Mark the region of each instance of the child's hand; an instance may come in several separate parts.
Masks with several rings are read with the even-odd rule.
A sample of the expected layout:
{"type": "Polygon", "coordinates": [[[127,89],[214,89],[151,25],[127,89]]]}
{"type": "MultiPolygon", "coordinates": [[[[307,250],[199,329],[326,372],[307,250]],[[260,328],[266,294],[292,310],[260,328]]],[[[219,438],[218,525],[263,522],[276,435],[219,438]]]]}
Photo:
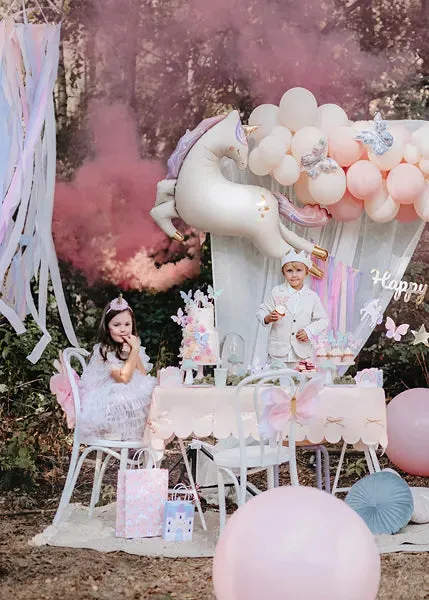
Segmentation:
{"type": "Polygon", "coordinates": [[[296,335],[296,339],[301,342],[308,342],[309,340],[308,336],[304,329],[302,329],[298,331],[296,335]]]}
{"type": "Polygon", "coordinates": [[[133,335],[128,335],[130,336],[124,336],[124,342],[129,345],[132,350],[134,350],[139,351],[140,347],[140,339],[133,335]]]}
{"type": "Polygon", "coordinates": [[[274,310],[265,316],[264,320],[266,324],[268,324],[272,322],[275,322],[281,319],[282,317],[282,315],[281,315],[274,310]]]}

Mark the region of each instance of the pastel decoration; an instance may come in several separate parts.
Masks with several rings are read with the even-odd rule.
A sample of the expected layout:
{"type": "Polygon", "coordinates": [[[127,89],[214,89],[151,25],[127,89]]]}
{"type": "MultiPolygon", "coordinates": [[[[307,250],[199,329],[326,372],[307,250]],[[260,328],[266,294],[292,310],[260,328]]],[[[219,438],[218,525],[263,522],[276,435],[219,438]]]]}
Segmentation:
{"type": "Polygon", "coordinates": [[[419,162],[420,157],[420,153],[418,149],[414,144],[410,143],[409,143],[405,145],[404,152],[404,159],[407,163],[411,164],[415,164],[419,162]]]}
{"type": "Polygon", "coordinates": [[[335,104],[329,103],[328,104],[324,104],[318,107],[316,113],[316,120],[315,125],[323,131],[326,135],[330,135],[333,130],[348,124],[348,117],[345,111],[339,106],[335,104]]]}
{"type": "Polygon", "coordinates": [[[270,134],[273,129],[280,125],[279,116],[279,107],[272,104],[261,104],[253,110],[249,117],[248,123],[253,126],[258,125],[258,128],[252,136],[259,142],[266,136],[270,134]]]}
{"type": "Polygon", "coordinates": [[[346,176],[343,170],[340,168],[330,173],[321,173],[315,178],[310,178],[308,182],[309,192],[316,202],[328,206],[332,205],[339,201],[343,196],[346,190],[346,176]]]}
{"type": "Polygon", "coordinates": [[[429,477],[429,388],[414,388],[401,393],[391,400],[387,407],[387,430],[389,443],[386,452],[391,462],[404,472],[414,475],[429,477]]]}
{"type": "MultiPolygon", "coordinates": [[[[72,390],[71,385],[65,370],[63,366],[58,374],[54,374],[50,379],[50,392],[56,396],[57,401],[66,415],[67,425],[70,429],[74,428],[76,423],[76,416],[72,390]]],[[[73,375],[77,383],[79,380],[79,376],[72,368],[73,375]]]]}
{"type": "Polygon", "coordinates": [[[373,221],[382,223],[391,221],[397,214],[399,210],[399,206],[388,193],[384,184],[377,192],[365,200],[364,204],[366,212],[373,221]]]}
{"type": "Polygon", "coordinates": [[[270,135],[275,137],[280,140],[283,144],[284,151],[287,152],[289,151],[292,139],[292,134],[290,130],[286,127],[282,125],[278,125],[271,131],[270,135]]]}
{"type": "Polygon", "coordinates": [[[413,222],[419,218],[419,216],[416,211],[414,205],[411,204],[407,205],[401,204],[398,212],[396,216],[396,220],[403,223],[413,222]]]}
{"type": "Polygon", "coordinates": [[[429,138],[426,136],[421,136],[423,137],[419,137],[416,144],[421,156],[426,159],[429,159],[429,138]]]}
{"type": "Polygon", "coordinates": [[[378,167],[367,160],[360,160],[350,166],[347,172],[347,188],[352,195],[359,199],[366,199],[380,189],[382,182],[382,176],[378,167]]]}
{"type": "Polygon", "coordinates": [[[293,136],[291,147],[291,153],[299,163],[303,156],[311,154],[314,148],[319,144],[321,140],[326,140],[326,138],[321,130],[315,127],[308,126],[301,129],[293,136]]]}
{"type": "Polygon", "coordinates": [[[249,168],[255,175],[262,176],[268,175],[271,169],[271,167],[263,162],[263,160],[258,147],[251,151],[249,158],[249,168]]]}
{"type": "Polygon", "coordinates": [[[385,321],[386,333],[386,337],[394,340],[398,342],[401,341],[402,337],[408,333],[409,328],[409,324],[403,323],[405,324],[396,325],[392,318],[388,316],[385,321]]]}
{"type": "Polygon", "coordinates": [[[395,474],[384,471],[374,473],[365,477],[353,485],[348,493],[345,501],[363,520],[373,534],[395,534],[408,524],[412,514],[414,505],[411,491],[407,483],[395,474]]]}
{"type": "Polygon", "coordinates": [[[272,174],[275,179],[281,184],[287,186],[293,185],[297,182],[300,177],[301,173],[298,164],[296,160],[293,156],[289,155],[284,155],[282,160],[280,164],[273,169],[272,174]]]}
{"type": "Polygon", "coordinates": [[[420,140],[427,138],[429,135],[429,125],[425,124],[413,132],[411,136],[411,142],[415,145],[417,146],[420,140]]]}
{"type": "Polygon", "coordinates": [[[348,190],[346,190],[341,200],[338,202],[330,206],[329,211],[334,219],[341,222],[350,222],[359,218],[364,208],[364,202],[352,196],[348,190]]]}
{"type": "Polygon", "coordinates": [[[425,186],[425,180],[421,171],[414,165],[406,163],[401,163],[391,170],[387,177],[386,183],[388,192],[396,202],[403,204],[412,204],[423,193],[425,186]]]}
{"type": "Polygon", "coordinates": [[[425,221],[429,221],[429,183],[426,182],[424,191],[419,198],[415,201],[414,206],[417,214],[421,219],[425,221]]]}
{"type": "Polygon", "coordinates": [[[315,96],[307,89],[300,87],[296,87],[290,89],[284,93],[281,99],[279,107],[279,116],[281,124],[287,127],[292,131],[295,132],[303,128],[314,124],[316,119],[317,103],[315,96]]]}
{"type": "Polygon", "coordinates": [[[361,157],[363,152],[363,148],[362,144],[355,140],[356,132],[353,128],[344,126],[332,130],[329,135],[329,154],[340,166],[347,167],[359,160],[361,157]]]}
{"type": "Polygon", "coordinates": [[[354,378],[356,383],[360,387],[383,387],[383,370],[375,368],[368,368],[357,372],[354,378]]]}
{"type": "Polygon", "coordinates": [[[404,143],[400,137],[395,137],[391,146],[388,150],[381,155],[377,155],[377,154],[368,150],[368,156],[369,160],[375,164],[380,170],[385,171],[390,170],[400,163],[403,157],[404,153],[404,143]]]}
{"type": "Polygon", "coordinates": [[[263,138],[259,144],[258,151],[263,163],[269,167],[273,168],[279,164],[282,160],[285,153],[284,145],[281,140],[274,136],[270,135],[263,138]]]}
{"type": "Polygon", "coordinates": [[[315,204],[315,201],[311,194],[309,190],[309,177],[307,173],[302,173],[299,179],[294,186],[294,191],[295,195],[301,204],[307,205],[308,204],[315,204]]]}
{"type": "Polygon", "coordinates": [[[383,120],[380,111],[375,116],[370,128],[360,130],[356,137],[356,139],[360,141],[368,147],[368,153],[371,152],[377,156],[380,156],[384,154],[393,146],[394,138],[392,134],[389,130],[387,122],[383,120]]]}
{"type": "Polygon", "coordinates": [[[228,521],[220,536],[216,549],[213,566],[213,583],[217,600],[283,600],[288,599],[313,600],[322,598],[332,600],[376,600],[380,581],[380,556],[373,536],[361,518],[344,502],[329,494],[314,488],[304,487],[282,486],[259,494],[239,508],[228,521]]]}
{"type": "Polygon", "coordinates": [[[429,175],[429,159],[425,158],[423,158],[419,160],[418,165],[419,168],[425,176],[429,175]]]}

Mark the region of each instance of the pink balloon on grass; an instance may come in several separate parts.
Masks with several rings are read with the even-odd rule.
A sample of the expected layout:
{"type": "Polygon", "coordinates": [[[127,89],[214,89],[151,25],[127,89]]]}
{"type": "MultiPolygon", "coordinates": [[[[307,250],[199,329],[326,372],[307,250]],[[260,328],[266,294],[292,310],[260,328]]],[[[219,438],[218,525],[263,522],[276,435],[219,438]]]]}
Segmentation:
{"type": "Polygon", "coordinates": [[[329,211],[335,220],[342,222],[350,222],[359,218],[364,208],[364,202],[361,200],[356,198],[346,191],[342,199],[337,203],[329,207],[329,211]]]}
{"type": "Polygon", "coordinates": [[[411,204],[415,202],[419,196],[423,193],[425,185],[425,180],[423,175],[419,168],[414,165],[406,163],[401,163],[391,170],[387,177],[387,189],[389,193],[396,202],[403,204],[411,204]]]}
{"type": "Polygon", "coordinates": [[[217,600],[376,600],[380,578],[380,556],[373,536],[362,519],[344,502],[325,492],[309,487],[281,486],[258,495],[236,511],[227,524],[218,541],[213,566],[213,581],[217,600]]]}
{"type": "Polygon", "coordinates": [[[419,217],[414,207],[415,206],[411,204],[407,205],[401,204],[399,210],[396,216],[396,220],[403,223],[412,222],[418,219],[419,217]]]}
{"type": "Polygon", "coordinates": [[[316,202],[326,206],[329,206],[339,201],[343,196],[346,190],[346,177],[343,169],[339,168],[338,169],[329,173],[320,173],[317,177],[313,178],[310,177],[308,184],[309,192],[316,202]]]}
{"type": "Polygon", "coordinates": [[[391,400],[387,407],[387,421],[388,445],[386,453],[393,464],[402,470],[412,475],[429,476],[429,388],[414,388],[403,392],[391,400]]]}
{"type": "Polygon", "coordinates": [[[351,165],[362,157],[363,149],[363,145],[359,142],[355,140],[356,134],[356,130],[352,127],[343,126],[335,129],[329,134],[329,154],[333,159],[337,161],[340,166],[346,167],[351,165]]]}
{"type": "Polygon", "coordinates": [[[359,160],[349,167],[347,174],[347,187],[350,193],[357,198],[362,200],[372,195],[381,187],[382,181],[382,176],[378,167],[367,160],[359,160]]]}

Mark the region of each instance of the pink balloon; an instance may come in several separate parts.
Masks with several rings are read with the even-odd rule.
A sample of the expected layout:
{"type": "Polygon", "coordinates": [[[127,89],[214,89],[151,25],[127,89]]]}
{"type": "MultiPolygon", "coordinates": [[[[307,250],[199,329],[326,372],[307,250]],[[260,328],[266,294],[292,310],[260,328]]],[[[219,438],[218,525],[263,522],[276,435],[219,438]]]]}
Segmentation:
{"type": "Polygon", "coordinates": [[[213,566],[213,581],[217,600],[376,600],[380,578],[380,557],[373,536],[361,518],[345,502],[315,488],[289,486],[276,488],[258,495],[237,510],[228,522],[218,541],[213,566]]]}
{"type": "Polygon", "coordinates": [[[391,400],[387,407],[387,420],[388,444],[386,453],[391,461],[400,469],[410,474],[429,477],[429,388],[414,388],[403,392],[391,400]]]}
{"type": "Polygon", "coordinates": [[[379,168],[367,160],[360,160],[350,166],[347,172],[347,187],[350,193],[357,198],[362,200],[368,197],[377,191],[381,187],[382,181],[382,176],[379,168]]]}
{"type": "Polygon", "coordinates": [[[406,163],[401,163],[392,169],[388,175],[387,180],[387,188],[389,193],[396,202],[403,204],[413,204],[424,191],[425,184],[425,180],[423,175],[419,168],[414,165],[406,163]]]}
{"type": "Polygon", "coordinates": [[[346,191],[342,199],[337,203],[329,207],[330,214],[338,221],[343,222],[348,222],[353,221],[359,218],[364,208],[364,202],[356,198],[346,191]]]}
{"type": "Polygon", "coordinates": [[[340,166],[349,166],[358,160],[362,155],[364,149],[362,144],[354,139],[357,135],[356,130],[352,127],[343,126],[336,129],[329,135],[329,154],[333,159],[337,161],[340,166]]]}
{"type": "Polygon", "coordinates": [[[309,190],[309,175],[306,173],[302,173],[299,179],[294,186],[294,192],[296,196],[300,203],[304,205],[309,204],[316,204],[315,200],[312,196],[309,190]]]}
{"type": "Polygon", "coordinates": [[[411,204],[407,205],[401,204],[398,212],[396,216],[396,220],[403,223],[411,222],[420,218],[416,211],[414,205],[411,204]]]}

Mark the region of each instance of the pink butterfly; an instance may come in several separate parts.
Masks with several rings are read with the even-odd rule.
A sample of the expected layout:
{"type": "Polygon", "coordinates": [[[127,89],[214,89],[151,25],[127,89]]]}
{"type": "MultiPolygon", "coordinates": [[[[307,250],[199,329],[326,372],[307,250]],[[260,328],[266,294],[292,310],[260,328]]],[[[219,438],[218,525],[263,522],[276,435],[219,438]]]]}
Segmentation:
{"type": "Polygon", "coordinates": [[[283,432],[288,422],[292,419],[301,423],[305,423],[314,416],[319,398],[319,393],[323,387],[324,383],[323,377],[318,377],[311,380],[307,383],[293,395],[288,391],[279,387],[272,386],[263,390],[261,397],[264,407],[260,420],[259,427],[261,437],[265,439],[272,439],[278,433],[283,432]]]}
{"type": "Polygon", "coordinates": [[[396,326],[393,320],[387,316],[385,324],[387,330],[386,335],[389,339],[393,339],[396,341],[401,341],[402,336],[407,334],[409,328],[409,324],[403,324],[396,326]]]}

